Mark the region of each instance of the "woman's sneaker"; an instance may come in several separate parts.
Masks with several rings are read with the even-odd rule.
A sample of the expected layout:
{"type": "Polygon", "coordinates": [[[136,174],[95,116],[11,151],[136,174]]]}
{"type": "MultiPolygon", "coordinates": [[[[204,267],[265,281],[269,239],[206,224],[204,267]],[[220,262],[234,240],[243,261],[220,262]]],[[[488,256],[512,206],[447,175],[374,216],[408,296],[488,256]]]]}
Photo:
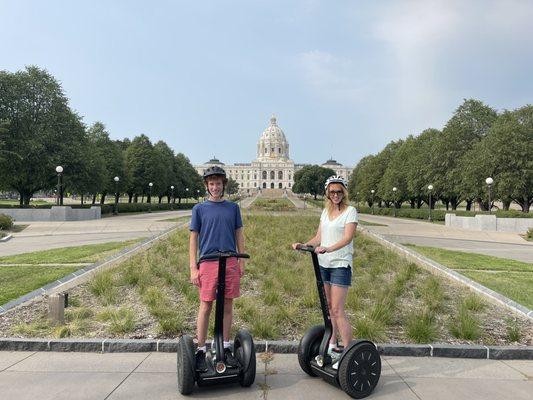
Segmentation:
{"type": "Polygon", "coordinates": [[[197,350],[195,356],[195,367],[197,371],[202,372],[206,372],[207,370],[206,354],[205,352],[201,350],[197,350]]]}
{"type": "Polygon", "coordinates": [[[232,353],[230,348],[225,348],[224,351],[226,361],[226,365],[230,367],[238,367],[238,365],[239,365],[237,360],[232,353]]]}

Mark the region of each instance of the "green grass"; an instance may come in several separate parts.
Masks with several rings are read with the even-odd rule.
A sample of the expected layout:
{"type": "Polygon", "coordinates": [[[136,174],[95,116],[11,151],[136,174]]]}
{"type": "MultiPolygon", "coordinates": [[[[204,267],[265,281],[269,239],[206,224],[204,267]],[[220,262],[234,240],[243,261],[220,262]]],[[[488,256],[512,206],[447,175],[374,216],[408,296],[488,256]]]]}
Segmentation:
{"type": "Polygon", "coordinates": [[[377,223],[361,220],[359,220],[359,224],[363,226],[388,226],[388,225],[377,223]]]}
{"type": "Polygon", "coordinates": [[[467,277],[529,308],[533,308],[533,264],[507,259],[477,254],[454,251],[430,247],[425,247],[408,244],[408,246],[420,253],[452,269],[456,270],[467,277]]]}
{"type": "MultiPolygon", "coordinates": [[[[460,294],[460,290],[443,279],[432,275],[387,249],[367,235],[358,234],[355,239],[356,256],[353,261],[353,280],[347,296],[346,309],[355,337],[364,337],[381,342],[390,341],[444,342],[452,340],[453,336],[478,343],[494,339],[495,332],[483,327],[478,321],[492,318],[505,319],[505,312],[483,315],[486,311],[478,298],[460,294]]],[[[98,274],[85,286],[80,289],[80,300],[92,296],[84,305],[90,304],[93,314],[81,308],[71,311],[64,328],[49,328],[48,333],[37,321],[15,328],[30,335],[46,335],[67,336],[83,332],[89,337],[105,333],[112,337],[138,337],[138,328],[148,326],[147,331],[155,338],[173,338],[183,333],[194,334],[198,302],[198,289],[189,283],[188,229],[182,228],[156,243],[149,249],[138,254],[107,271],[98,274]],[[117,318],[117,327],[111,327],[111,317],[98,316],[103,310],[134,309],[144,317],[117,318]]],[[[246,263],[246,272],[241,282],[241,297],[235,300],[233,330],[240,328],[250,329],[256,339],[278,339],[297,340],[311,326],[322,322],[310,254],[292,251],[290,243],[306,241],[315,234],[319,219],[318,215],[287,213],[281,215],[264,214],[260,215],[243,214],[246,248],[251,257],[246,263]]],[[[506,337],[517,337],[516,331],[511,329],[506,337]]],[[[211,337],[214,317],[212,312],[210,324],[211,337]]]]}
{"type": "Polygon", "coordinates": [[[254,210],[271,211],[294,211],[295,207],[293,203],[289,200],[284,198],[279,199],[257,198],[252,204],[250,208],[254,210]]]}
{"type": "Polygon", "coordinates": [[[139,241],[137,240],[132,240],[121,242],[112,242],[101,244],[97,244],[62,248],[21,254],[10,256],[0,257],[0,264],[51,264],[56,263],[60,264],[65,263],[91,263],[96,262],[112,254],[117,250],[131,245],[139,241]]]}
{"type": "Polygon", "coordinates": [[[16,266],[0,266],[0,305],[8,302],[43,286],[79,269],[79,267],[75,266],[16,266]]]}

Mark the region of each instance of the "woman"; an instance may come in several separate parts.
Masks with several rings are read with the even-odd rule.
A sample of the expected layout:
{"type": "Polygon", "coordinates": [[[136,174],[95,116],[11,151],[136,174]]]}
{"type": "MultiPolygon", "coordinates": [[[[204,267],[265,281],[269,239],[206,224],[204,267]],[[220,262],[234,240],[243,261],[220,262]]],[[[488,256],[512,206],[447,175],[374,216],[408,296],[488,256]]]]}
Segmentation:
{"type": "MultiPolygon", "coordinates": [[[[348,289],[351,285],[352,271],[351,267],[353,255],[353,240],[357,225],[357,212],[355,208],[348,205],[348,196],[346,180],[337,176],[332,176],[325,182],[325,207],[322,213],[319,226],[316,235],[304,244],[315,247],[315,251],[318,255],[319,264],[329,308],[333,331],[329,346],[330,350],[335,346],[337,333],[340,335],[343,345],[347,346],[352,340],[352,328],[348,321],[345,310],[345,305],[348,289]]],[[[292,248],[296,250],[300,243],[293,243],[292,248]]]]}

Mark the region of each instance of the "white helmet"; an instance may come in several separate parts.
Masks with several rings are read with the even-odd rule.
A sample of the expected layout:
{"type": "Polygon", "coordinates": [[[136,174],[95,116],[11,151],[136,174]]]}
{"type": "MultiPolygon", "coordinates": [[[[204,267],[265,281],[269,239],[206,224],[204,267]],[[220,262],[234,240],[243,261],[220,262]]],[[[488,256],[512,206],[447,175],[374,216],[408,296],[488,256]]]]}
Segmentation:
{"type": "Polygon", "coordinates": [[[342,185],[343,187],[347,189],[347,182],[342,177],[333,175],[335,176],[333,176],[329,177],[326,181],[324,187],[327,192],[327,190],[328,186],[333,183],[338,183],[342,185]]]}

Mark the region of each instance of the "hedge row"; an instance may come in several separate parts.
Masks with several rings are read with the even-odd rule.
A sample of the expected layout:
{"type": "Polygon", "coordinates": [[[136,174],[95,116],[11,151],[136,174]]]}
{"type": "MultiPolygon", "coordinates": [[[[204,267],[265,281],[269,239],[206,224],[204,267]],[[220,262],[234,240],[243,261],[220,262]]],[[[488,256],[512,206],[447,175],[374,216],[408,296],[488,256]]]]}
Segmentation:
{"type": "MultiPolygon", "coordinates": [[[[476,215],[488,215],[488,212],[479,212],[459,210],[451,210],[433,209],[431,212],[433,220],[440,221],[445,221],[445,214],[452,213],[458,216],[468,216],[472,217],[476,215]]],[[[426,208],[422,209],[400,208],[402,209],[396,209],[396,215],[400,217],[418,219],[428,219],[429,215],[429,209],[426,208]]],[[[533,213],[526,213],[516,210],[503,211],[502,209],[491,213],[499,218],[533,218],[533,213]]],[[[394,216],[394,208],[384,208],[374,207],[374,215],[381,215],[394,216]]],[[[361,213],[372,214],[372,208],[368,207],[361,207],[357,209],[361,213]]]]}
{"type": "MultiPolygon", "coordinates": [[[[150,210],[150,205],[147,203],[119,203],[119,213],[138,212],[144,212],[150,210]]],[[[171,210],[171,205],[167,203],[152,203],[151,208],[152,211],[165,210],[171,210]]],[[[175,210],[190,209],[197,203],[175,203],[172,208],[175,210]]],[[[98,204],[95,206],[101,206],[101,214],[108,214],[113,212],[114,205],[110,204],[104,204],[102,205],[98,204]]],[[[49,209],[54,205],[48,204],[44,205],[33,205],[23,208],[42,209],[49,209]]],[[[91,207],[91,204],[87,204],[82,206],[78,204],[68,206],[77,209],[83,208],[87,209],[91,207]]],[[[0,205],[0,208],[22,208],[18,205],[0,205]]]]}
{"type": "Polygon", "coordinates": [[[1,214],[0,215],[0,230],[6,230],[11,229],[13,225],[13,221],[11,217],[7,215],[1,214]]]}

